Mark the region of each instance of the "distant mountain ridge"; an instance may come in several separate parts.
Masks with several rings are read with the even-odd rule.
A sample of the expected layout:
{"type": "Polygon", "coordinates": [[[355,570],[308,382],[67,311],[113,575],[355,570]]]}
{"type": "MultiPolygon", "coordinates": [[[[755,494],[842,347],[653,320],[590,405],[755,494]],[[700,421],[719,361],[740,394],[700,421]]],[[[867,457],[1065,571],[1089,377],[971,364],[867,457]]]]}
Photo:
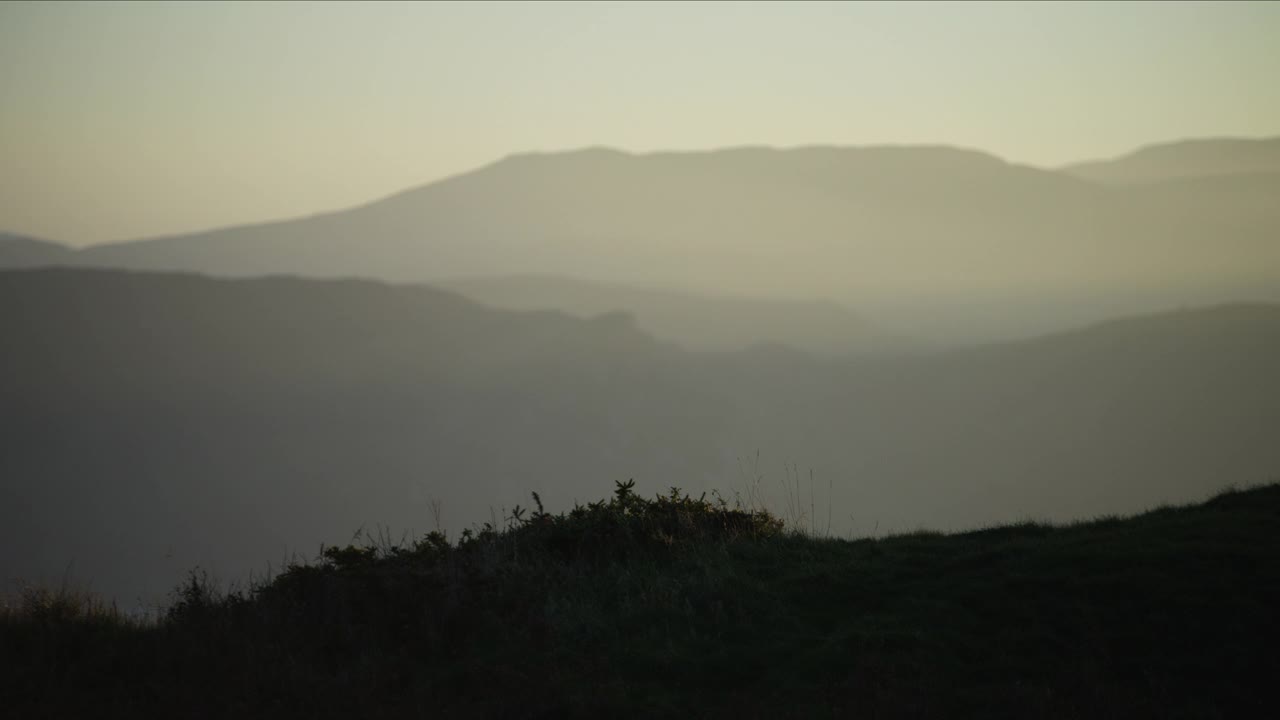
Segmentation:
{"type": "Polygon", "coordinates": [[[64,264],[76,264],[75,250],[67,246],[44,240],[8,233],[0,233],[0,269],[15,269],[54,266],[64,264]]]}
{"type": "Polygon", "coordinates": [[[606,149],[513,155],[492,164],[357,207],[303,218],[84,248],[68,254],[51,247],[41,250],[49,263],[236,276],[291,274],[314,277],[363,277],[398,282],[439,282],[464,277],[565,276],[593,283],[653,289],[694,288],[709,295],[792,300],[827,298],[908,335],[962,333],[1005,337],[1183,304],[1280,299],[1280,176],[1267,170],[1280,140],[1200,141],[1144,149],[1125,158],[1053,171],[1012,164],[985,153],[942,146],[759,148],[632,154],[606,149]],[[1127,174],[1161,179],[1137,184],[1099,180],[1127,174]]]}
{"type": "Polygon", "coordinates": [[[844,355],[899,352],[920,348],[920,343],[887,331],[837,303],[818,301],[792,301],[702,294],[597,283],[550,275],[517,275],[500,277],[466,278],[433,283],[494,307],[516,310],[538,310],[557,309],[584,317],[622,309],[634,314],[641,329],[693,351],[734,351],[765,343],[787,345],[803,351],[829,355],[844,355]]]}
{"type": "Polygon", "coordinates": [[[1062,168],[1063,172],[1088,180],[1105,183],[1128,184],[1148,183],[1211,176],[1262,173],[1280,173],[1280,137],[1255,139],[1222,138],[1189,140],[1145,146],[1118,158],[1077,163],[1062,168]]]}

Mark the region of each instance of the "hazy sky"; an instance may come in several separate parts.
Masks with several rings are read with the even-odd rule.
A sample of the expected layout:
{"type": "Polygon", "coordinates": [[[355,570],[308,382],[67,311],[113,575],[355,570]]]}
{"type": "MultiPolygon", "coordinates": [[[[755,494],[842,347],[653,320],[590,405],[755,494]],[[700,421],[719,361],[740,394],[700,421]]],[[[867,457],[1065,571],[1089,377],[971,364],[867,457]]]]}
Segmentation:
{"type": "Polygon", "coordinates": [[[1192,136],[1266,136],[1280,133],[1280,3],[994,4],[652,4],[26,3],[0,2],[0,229],[78,244],[185,231],[342,208],[489,162],[511,152],[607,145],[635,151],[744,145],[943,143],[986,149],[1013,161],[1045,165],[1123,153],[1141,144],[1192,136]]]}

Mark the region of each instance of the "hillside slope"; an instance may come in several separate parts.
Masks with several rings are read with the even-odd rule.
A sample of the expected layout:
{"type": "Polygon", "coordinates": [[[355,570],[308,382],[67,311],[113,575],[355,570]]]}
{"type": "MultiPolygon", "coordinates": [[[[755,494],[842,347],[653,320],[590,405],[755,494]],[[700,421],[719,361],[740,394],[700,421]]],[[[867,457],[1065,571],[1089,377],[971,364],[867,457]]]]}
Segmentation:
{"type": "Polygon", "coordinates": [[[59,244],[24,236],[0,232],[0,269],[16,269],[42,267],[74,263],[75,259],[74,251],[70,248],[59,244]]]}
{"type": "Polygon", "coordinates": [[[54,718],[122,712],[206,717],[348,717],[352,716],[555,717],[1215,718],[1273,716],[1280,635],[1280,485],[1221,495],[1204,504],[1061,527],[1019,524],[956,535],[929,533],[853,541],[816,539],[780,532],[770,518],[674,495],[646,501],[620,485],[614,500],[557,517],[536,513],[450,546],[437,536],[409,546],[334,548],[319,565],[295,566],[250,595],[220,599],[197,577],[185,585],[162,624],[141,627],[69,600],[37,594],[0,618],[0,690],[8,712],[54,718]]]}
{"type": "Polygon", "coordinates": [[[625,313],[578,319],[561,313],[498,311],[431,287],[290,278],[231,280],[195,276],[64,269],[0,272],[0,437],[0,576],[54,580],[69,572],[128,605],[164,590],[174,573],[198,564],[234,579],[357,529],[383,523],[395,531],[429,529],[433,501],[441,503],[441,525],[455,529],[488,519],[537,490],[550,508],[564,508],[610,479],[634,477],[646,493],[677,481],[691,488],[759,491],[781,503],[784,471],[805,476],[839,532],[968,527],[1010,518],[1070,519],[1204,497],[1218,482],[1263,482],[1280,472],[1280,375],[1280,307],[1234,305],[1147,316],[1011,344],[904,358],[824,359],[774,346],[740,352],[688,353],[647,336],[625,313]]]}

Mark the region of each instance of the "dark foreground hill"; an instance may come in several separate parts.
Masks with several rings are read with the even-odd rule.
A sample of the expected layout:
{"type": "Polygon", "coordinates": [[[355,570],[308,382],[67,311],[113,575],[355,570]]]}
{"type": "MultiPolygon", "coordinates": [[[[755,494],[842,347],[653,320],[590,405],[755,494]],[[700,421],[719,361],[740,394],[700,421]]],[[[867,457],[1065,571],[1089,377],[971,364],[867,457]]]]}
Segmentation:
{"type": "Polygon", "coordinates": [[[1280,636],[1280,485],[1223,494],[1204,504],[1058,527],[1025,523],[954,535],[923,533],[850,541],[796,535],[765,513],[676,494],[645,500],[623,483],[612,499],[563,514],[515,513],[503,529],[481,528],[451,545],[438,534],[406,546],[331,548],[317,565],[295,566],[249,593],[220,596],[195,576],[175,594],[175,603],[159,622],[137,624],[72,597],[34,593],[0,617],[0,696],[11,717],[159,716],[184,717],[759,717],[1210,718],[1275,716],[1280,636]]]}

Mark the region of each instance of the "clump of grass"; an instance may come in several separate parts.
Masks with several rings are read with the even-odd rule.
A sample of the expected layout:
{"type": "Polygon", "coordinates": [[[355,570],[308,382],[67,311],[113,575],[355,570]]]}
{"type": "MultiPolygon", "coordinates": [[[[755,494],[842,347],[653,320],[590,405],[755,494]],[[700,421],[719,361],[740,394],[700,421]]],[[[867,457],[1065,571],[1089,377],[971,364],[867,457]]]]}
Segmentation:
{"type": "MultiPolygon", "coordinates": [[[[735,504],[717,496],[692,496],[675,487],[651,499],[635,494],[633,481],[617,482],[613,498],[582,505],[558,514],[547,513],[537,492],[532,494],[533,507],[515,506],[506,516],[501,527],[489,523],[463,531],[457,542],[451,542],[441,530],[433,531],[411,544],[392,544],[381,540],[322,549],[320,565],[296,565],[288,567],[276,584],[288,585],[294,578],[317,572],[355,572],[377,568],[412,566],[419,571],[445,564],[452,568],[506,563],[559,564],[596,567],[602,564],[657,561],[691,549],[702,549],[739,540],[761,540],[780,536],[787,532],[785,523],[767,510],[735,504]]],[[[199,598],[199,594],[188,587],[186,595],[199,598]]]]}
{"type": "Polygon", "coordinates": [[[77,623],[116,623],[139,622],[139,618],[128,616],[113,602],[108,602],[94,592],[64,583],[55,587],[43,585],[25,585],[12,592],[0,593],[0,618],[9,623],[23,622],[44,625],[63,625],[77,623]]]}

